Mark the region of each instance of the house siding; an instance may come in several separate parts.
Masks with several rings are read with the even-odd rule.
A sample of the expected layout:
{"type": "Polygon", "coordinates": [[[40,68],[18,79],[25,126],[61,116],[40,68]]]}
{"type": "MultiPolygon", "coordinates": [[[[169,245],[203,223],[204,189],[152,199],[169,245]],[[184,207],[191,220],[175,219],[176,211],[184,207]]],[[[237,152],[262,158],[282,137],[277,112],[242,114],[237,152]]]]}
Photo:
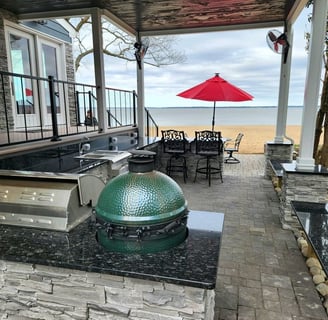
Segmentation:
{"type": "MultiPolygon", "coordinates": [[[[12,129],[14,125],[13,110],[11,103],[10,90],[10,85],[8,77],[0,78],[0,132],[8,129],[12,129]]],[[[13,14],[9,12],[4,10],[0,10],[0,70],[4,71],[8,71],[8,62],[6,46],[4,24],[5,20],[12,22],[17,23],[17,18],[13,14]]]]}
{"type": "MultiPolygon", "coordinates": [[[[65,46],[66,71],[66,73],[67,81],[71,83],[76,81],[75,80],[75,71],[74,64],[73,49],[71,44],[66,43],[65,46]]],[[[75,93],[74,95],[75,89],[73,85],[68,85],[68,95],[69,113],[69,117],[70,125],[74,126],[77,125],[76,112],[75,93]]]]}

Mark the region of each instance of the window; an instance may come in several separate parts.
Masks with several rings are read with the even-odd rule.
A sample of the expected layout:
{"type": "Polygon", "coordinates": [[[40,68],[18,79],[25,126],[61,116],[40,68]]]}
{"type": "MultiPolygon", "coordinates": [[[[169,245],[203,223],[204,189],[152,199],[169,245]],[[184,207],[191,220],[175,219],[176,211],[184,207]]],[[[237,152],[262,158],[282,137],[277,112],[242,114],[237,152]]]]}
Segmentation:
{"type": "MultiPolygon", "coordinates": [[[[12,33],[11,32],[9,36],[10,42],[10,50],[12,70],[14,73],[26,75],[32,75],[31,68],[30,45],[30,39],[12,33]]],[[[33,97],[32,82],[30,79],[18,77],[13,77],[13,90],[16,103],[17,111],[16,109],[17,114],[34,114],[35,112],[33,97]]]]}

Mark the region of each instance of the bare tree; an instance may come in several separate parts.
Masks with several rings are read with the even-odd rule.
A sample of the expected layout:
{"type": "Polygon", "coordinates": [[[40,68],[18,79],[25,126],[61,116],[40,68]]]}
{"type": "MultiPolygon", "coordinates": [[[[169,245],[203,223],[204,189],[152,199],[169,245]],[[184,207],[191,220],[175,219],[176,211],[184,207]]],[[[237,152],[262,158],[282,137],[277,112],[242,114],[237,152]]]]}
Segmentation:
{"type": "MultiPolygon", "coordinates": [[[[158,67],[166,65],[170,65],[184,62],[186,60],[185,53],[175,50],[176,37],[170,36],[154,36],[141,40],[148,44],[147,53],[144,57],[144,63],[156,66],[158,67]]],[[[110,56],[126,60],[127,61],[135,61],[136,39],[111,24],[106,20],[102,20],[103,39],[104,45],[103,50],[104,54],[110,56]]],[[[91,19],[90,15],[85,17],[65,19],[77,33],[74,40],[77,50],[75,60],[75,69],[78,70],[82,60],[88,55],[93,53],[93,48],[91,34],[91,19]]]]}

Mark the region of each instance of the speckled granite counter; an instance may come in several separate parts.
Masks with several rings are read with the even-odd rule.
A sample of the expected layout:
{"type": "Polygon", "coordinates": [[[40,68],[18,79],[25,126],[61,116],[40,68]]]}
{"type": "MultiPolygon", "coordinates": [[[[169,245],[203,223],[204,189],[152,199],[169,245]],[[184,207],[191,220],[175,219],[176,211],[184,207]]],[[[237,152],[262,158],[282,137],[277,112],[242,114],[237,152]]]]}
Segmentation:
{"type": "Polygon", "coordinates": [[[310,174],[321,175],[328,175],[328,169],[320,165],[315,165],[313,169],[309,170],[298,170],[296,167],[296,161],[289,162],[285,161],[287,162],[281,164],[285,172],[292,174],[294,173],[297,174],[312,175],[310,174]]]}
{"type": "Polygon", "coordinates": [[[95,238],[95,225],[90,219],[79,225],[69,233],[58,232],[28,228],[0,225],[0,260],[20,262],[92,272],[178,284],[207,289],[214,289],[216,281],[218,261],[224,217],[222,213],[190,211],[188,219],[188,225],[189,235],[185,242],[173,249],[153,254],[125,254],[108,252],[98,244],[95,238]]]}
{"type": "Polygon", "coordinates": [[[324,270],[328,275],[328,248],[327,244],[328,238],[328,214],[325,203],[320,203],[300,201],[292,201],[291,205],[293,209],[296,214],[298,219],[307,235],[308,239],[318,258],[324,270]]]}

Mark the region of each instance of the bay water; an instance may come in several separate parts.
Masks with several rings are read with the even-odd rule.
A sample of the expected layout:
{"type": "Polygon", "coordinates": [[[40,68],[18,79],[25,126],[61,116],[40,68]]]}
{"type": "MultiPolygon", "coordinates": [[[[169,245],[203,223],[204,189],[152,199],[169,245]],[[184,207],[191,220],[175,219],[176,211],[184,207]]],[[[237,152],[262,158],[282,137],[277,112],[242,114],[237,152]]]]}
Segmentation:
{"type": "MultiPolygon", "coordinates": [[[[215,125],[276,125],[277,113],[277,107],[225,107],[217,106],[215,112],[215,125]]],[[[149,111],[156,123],[160,126],[191,126],[212,125],[213,107],[168,107],[166,108],[148,108],[149,111]]],[[[301,125],[303,107],[293,106],[288,108],[287,119],[287,125],[301,125]]]]}

